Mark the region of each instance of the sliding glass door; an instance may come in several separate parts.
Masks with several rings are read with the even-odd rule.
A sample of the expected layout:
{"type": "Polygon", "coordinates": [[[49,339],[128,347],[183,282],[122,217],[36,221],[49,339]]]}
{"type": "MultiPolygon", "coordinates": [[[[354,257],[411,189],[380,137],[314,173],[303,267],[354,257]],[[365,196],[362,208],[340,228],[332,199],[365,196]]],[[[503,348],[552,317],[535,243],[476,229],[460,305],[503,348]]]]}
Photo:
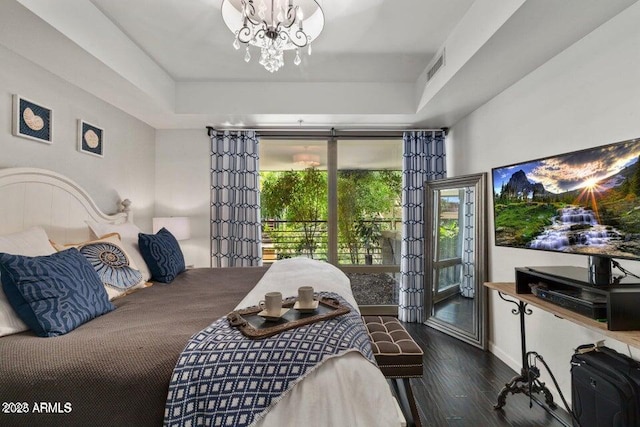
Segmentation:
{"type": "Polygon", "coordinates": [[[328,233],[327,222],[328,208],[327,165],[326,158],[327,142],[320,140],[300,141],[278,140],[262,140],[261,145],[261,211],[263,231],[263,262],[268,264],[278,259],[303,256],[324,261],[328,261],[328,233]]]}
{"type": "Polygon", "coordinates": [[[336,201],[338,234],[337,241],[337,264],[349,276],[356,299],[361,306],[376,306],[375,312],[380,313],[380,307],[386,306],[393,315],[397,314],[399,269],[400,259],[401,237],[402,139],[338,139],[337,144],[337,194],[336,201]]]}
{"type": "Polygon", "coordinates": [[[402,138],[383,138],[273,139],[262,137],[260,146],[261,180],[261,200],[263,224],[263,258],[265,263],[292,256],[304,256],[329,262],[339,267],[350,277],[356,299],[360,305],[389,306],[391,312],[397,312],[401,232],[401,188],[402,138]]]}

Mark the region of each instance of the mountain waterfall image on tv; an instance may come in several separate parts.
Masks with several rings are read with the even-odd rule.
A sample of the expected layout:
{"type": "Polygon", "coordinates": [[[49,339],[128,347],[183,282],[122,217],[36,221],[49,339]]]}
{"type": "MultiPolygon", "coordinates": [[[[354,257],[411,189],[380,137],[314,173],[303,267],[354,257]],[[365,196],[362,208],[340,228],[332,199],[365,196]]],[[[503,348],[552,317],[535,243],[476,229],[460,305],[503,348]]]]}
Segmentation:
{"type": "Polygon", "coordinates": [[[608,145],[497,168],[492,169],[494,207],[495,245],[629,259],[640,259],[640,138],[608,145]]]}

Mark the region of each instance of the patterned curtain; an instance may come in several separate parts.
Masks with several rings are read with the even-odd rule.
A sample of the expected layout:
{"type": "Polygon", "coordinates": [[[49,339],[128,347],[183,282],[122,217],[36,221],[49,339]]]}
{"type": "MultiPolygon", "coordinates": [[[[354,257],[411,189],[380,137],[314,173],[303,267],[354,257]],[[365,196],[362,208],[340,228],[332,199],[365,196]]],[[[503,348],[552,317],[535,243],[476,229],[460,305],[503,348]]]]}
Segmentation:
{"type": "Polygon", "coordinates": [[[211,131],[211,211],[210,215],[211,227],[211,258],[213,267],[233,267],[262,265],[261,250],[261,228],[259,182],[259,139],[254,131],[225,131],[221,132],[211,131]]]}
{"type": "Polygon", "coordinates": [[[463,222],[460,227],[462,234],[462,273],[460,289],[461,295],[468,298],[474,298],[475,294],[475,221],[475,188],[470,186],[464,188],[463,222]]]}
{"type": "Polygon", "coordinates": [[[403,136],[403,182],[402,199],[403,237],[401,249],[401,280],[399,294],[399,320],[409,322],[422,322],[424,318],[424,219],[424,181],[446,178],[445,135],[443,131],[420,131],[418,132],[405,132],[403,136]]]}

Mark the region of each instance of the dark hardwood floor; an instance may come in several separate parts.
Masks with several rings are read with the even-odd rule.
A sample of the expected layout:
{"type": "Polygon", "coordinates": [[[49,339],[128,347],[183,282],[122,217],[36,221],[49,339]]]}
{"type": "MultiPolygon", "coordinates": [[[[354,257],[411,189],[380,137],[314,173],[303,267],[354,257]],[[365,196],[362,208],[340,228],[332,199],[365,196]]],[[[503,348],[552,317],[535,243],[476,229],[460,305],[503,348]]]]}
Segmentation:
{"type": "MultiPolygon", "coordinates": [[[[563,426],[543,409],[534,403],[530,410],[528,397],[521,394],[508,396],[506,406],[501,410],[492,409],[498,394],[502,388],[516,373],[503,362],[489,352],[483,351],[421,324],[405,323],[405,327],[424,351],[424,376],[419,379],[410,379],[419,409],[423,426],[470,426],[477,427],[500,426],[536,427],[563,426]]],[[[556,409],[568,423],[571,417],[564,410],[556,409]]]]}
{"type": "Polygon", "coordinates": [[[434,317],[456,326],[465,331],[473,331],[475,314],[474,311],[474,298],[466,298],[458,294],[457,294],[439,302],[434,305],[434,317]]]}

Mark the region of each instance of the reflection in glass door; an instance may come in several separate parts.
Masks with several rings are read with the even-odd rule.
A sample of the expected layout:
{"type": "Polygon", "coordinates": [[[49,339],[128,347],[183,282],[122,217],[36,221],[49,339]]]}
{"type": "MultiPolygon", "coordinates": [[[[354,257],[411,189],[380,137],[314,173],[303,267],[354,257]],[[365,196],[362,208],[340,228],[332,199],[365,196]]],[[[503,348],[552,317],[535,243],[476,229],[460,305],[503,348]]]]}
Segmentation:
{"type": "Polygon", "coordinates": [[[438,224],[434,224],[436,248],[434,261],[433,302],[437,303],[459,292],[462,273],[462,235],[460,231],[461,217],[461,200],[465,197],[462,189],[445,189],[438,192],[437,215],[434,217],[438,224]]]}

